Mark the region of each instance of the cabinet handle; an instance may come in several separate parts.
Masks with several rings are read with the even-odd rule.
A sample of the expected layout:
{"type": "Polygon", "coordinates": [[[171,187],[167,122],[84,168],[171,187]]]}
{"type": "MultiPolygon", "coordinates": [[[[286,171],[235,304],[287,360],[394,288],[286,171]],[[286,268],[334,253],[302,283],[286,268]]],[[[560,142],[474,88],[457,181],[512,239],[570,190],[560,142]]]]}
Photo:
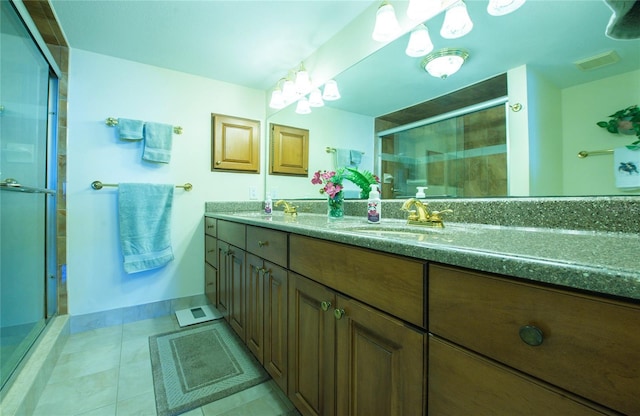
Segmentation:
{"type": "Polygon", "coordinates": [[[323,311],[327,311],[331,306],[331,302],[327,301],[322,301],[321,304],[321,308],[323,311]]]}
{"type": "Polygon", "coordinates": [[[220,165],[221,163],[221,162],[219,159],[217,162],[216,160],[216,165],[220,165]]]}
{"type": "Polygon", "coordinates": [[[260,241],[260,239],[258,242],[258,246],[261,247],[268,246],[268,241],[260,241]]]}
{"type": "Polygon", "coordinates": [[[530,325],[523,325],[519,331],[519,335],[522,341],[528,345],[533,346],[540,346],[543,342],[543,332],[538,328],[534,326],[530,325]]]}
{"type": "Polygon", "coordinates": [[[337,320],[341,319],[345,314],[345,310],[343,309],[335,309],[334,311],[334,315],[337,320]]]}

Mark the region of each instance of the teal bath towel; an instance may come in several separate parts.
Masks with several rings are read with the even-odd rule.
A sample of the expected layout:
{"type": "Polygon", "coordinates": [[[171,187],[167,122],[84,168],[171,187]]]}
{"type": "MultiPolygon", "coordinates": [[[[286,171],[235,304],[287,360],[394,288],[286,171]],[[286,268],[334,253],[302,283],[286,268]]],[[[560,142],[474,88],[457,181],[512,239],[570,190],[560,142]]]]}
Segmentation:
{"type": "Polygon", "coordinates": [[[144,122],[140,120],[136,120],[123,118],[119,118],[117,126],[118,126],[118,132],[120,140],[131,140],[135,141],[143,139],[144,122]]]}
{"type": "Polygon", "coordinates": [[[147,161],[161,163],[169,163],[171,156],[173,126],[165,124],[152,122],[147,122],[144,129],[145,133],[144,149],[142,158],[147,161]]]}
{"type": "Polygon", "coordinates": [[[173,199],[174,186],[162,184],[120,183],[118,190],[119,222],[121,248],[124,256],[124,270],[128,273],[134,273],[162,267],[174,259],[171,244],[171,211],[173,199]]]}

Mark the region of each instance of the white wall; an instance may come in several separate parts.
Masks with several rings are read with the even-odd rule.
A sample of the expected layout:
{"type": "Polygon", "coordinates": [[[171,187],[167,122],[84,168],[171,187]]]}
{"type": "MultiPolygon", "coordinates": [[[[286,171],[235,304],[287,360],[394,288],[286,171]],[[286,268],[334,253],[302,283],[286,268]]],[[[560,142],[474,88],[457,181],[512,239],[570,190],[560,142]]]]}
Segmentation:
{"type": "Polygon", "coordinates": [[[203,293],[203,215],[205,201],[247,200],[249,186],[255,186],[262,198],[265,165],[259,174],[210,172],[211,132],[211,113],[219,113],[265,121],[265,92],[80,50],[72,49],[70,59],[68,105],[68,157],[66,194],[67,212],[67,281],[69,314],[78,315],[194,295],[203,293]],[[172,242],[175,260],[164,268],[130,275],[124,273],[118,235],[117,208],[117,188],[92,190],[89,185],[96,179],[106,183],[141,182],[183,184],[190,181],[194,187],[192,192],[176,189],[172,217],[172,242]],[[141,161],[142,144],[137,142],[129,143],[117,139],[117,129],[104,125],[107,117],[122,117],[180,125],[184,130],[183,135],[174,135],[171,164],[166,165],[141,161]]]}
{"type": "Polygon", "coordinates": [[[563,145],[564,187],[566,195],[639,195],[640,191],[625,191],[615,187],[613,155],[596,155],[581,159],[577,158],[577,153],[584,150],[588,151],[612,149],[630,144],[638,138],[636,136],[614,135],[595,125],[599,121],[609,121],[609,115],[634,104],[640,105],[640,69],[623,74],[565,89],[562,92],[563,145]]]}

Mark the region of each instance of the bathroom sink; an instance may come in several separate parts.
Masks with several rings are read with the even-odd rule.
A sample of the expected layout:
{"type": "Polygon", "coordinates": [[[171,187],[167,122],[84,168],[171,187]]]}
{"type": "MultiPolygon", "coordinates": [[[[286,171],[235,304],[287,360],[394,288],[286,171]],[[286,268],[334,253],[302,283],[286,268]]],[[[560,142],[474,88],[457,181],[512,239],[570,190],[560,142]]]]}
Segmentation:
{"type": "Polygon", "coordinates": [[[421,241],[425,240],[436,235],[441,235],[445,230],[438,228],[410,226],[405,224],[395,224],[391,225],[387,224],[370,224],[368,225],[347,226],[343,228],[344,231],[372,236],[377,236],[381,237],[407,239],[421,241]]]}

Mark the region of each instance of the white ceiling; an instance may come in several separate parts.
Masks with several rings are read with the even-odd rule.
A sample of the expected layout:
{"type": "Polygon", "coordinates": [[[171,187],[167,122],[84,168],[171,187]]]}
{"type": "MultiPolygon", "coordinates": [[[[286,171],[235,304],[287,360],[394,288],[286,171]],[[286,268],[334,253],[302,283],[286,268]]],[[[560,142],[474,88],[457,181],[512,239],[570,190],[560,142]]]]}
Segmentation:
{"type": "MultiPolygon", "coordinates": [[[[377,0],[290,0],[286,1],[208,0],[195,1],[181,0],[162,1],[154,0],[50,0],[71,47],[193,74],[268,91],[280,79],[377,0]]],[[[382,115],[463,87],[524,64],[534,67],[559,88],[640,68],[640,40],[618,41],[607,38],[604,34],[611,12],[603,0],[529,0],[517,11],[507,16],[493,17],[486,13],[487,0],[466,0],[474,26],[471,33],[459,39],[444,40],[438,34],[443,18],[442,13],[427,23],[436,48],[459,47],[469,50],[470,57],[461,70],[446,80],[431,77],[419,67],[420,59],[407,57],[403,52],[409,35],[403,36],[337,77],[343,98],[330,104],[335,107],[372,116],[382,115]],[[572,62],[614,49],[622,58],[618,64],[588,72],[580,72],[572,62]]],[[[398,6],[401,0],[390,0],[398,6]]]]}

